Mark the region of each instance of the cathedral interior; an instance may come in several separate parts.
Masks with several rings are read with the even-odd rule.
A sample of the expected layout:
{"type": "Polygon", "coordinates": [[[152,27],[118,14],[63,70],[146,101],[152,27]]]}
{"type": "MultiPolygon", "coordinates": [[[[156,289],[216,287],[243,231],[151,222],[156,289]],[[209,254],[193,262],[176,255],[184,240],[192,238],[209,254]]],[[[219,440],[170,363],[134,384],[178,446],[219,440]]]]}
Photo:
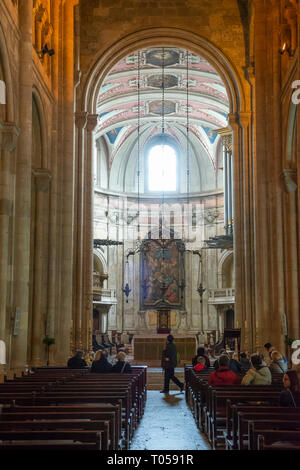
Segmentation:
{"type": "Polygon", "coordinates": [[[18,376],[30,369],[44,366],[63,367],[76,350],[93,351],[93,341],[126,344],[133,363],[159,366],[161,351],[155,341],[171,332],[182,346],[181,360],[190,361],[198,345],[212,349],[226,345],[225,331],[237,331],[240,351],[263,353],[265,343],[274,344],[291,361],[293,341],[300,339],[299,301],[300,249],[298,171],[300,160],[299,124],[300,76],[299,47],[299,0],[113,0],[0,0],[0,378],[18,376]]]}

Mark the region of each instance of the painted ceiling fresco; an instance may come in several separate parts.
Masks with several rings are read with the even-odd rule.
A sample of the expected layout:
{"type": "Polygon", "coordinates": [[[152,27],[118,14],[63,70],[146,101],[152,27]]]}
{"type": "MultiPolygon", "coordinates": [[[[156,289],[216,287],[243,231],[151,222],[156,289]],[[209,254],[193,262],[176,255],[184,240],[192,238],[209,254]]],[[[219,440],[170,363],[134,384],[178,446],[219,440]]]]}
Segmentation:
{"type": "Polygon", "coordinates": [[[220,77],[212,65],[202,58],[189,51],[177,48],[156,48],[137,51],[126,57],[115,65],[105,79],[100,90],[98,101],[98,112],[100,116],[98,131],[98,136],[104,136],[110,148],[111,159],[130,136],[137,135],[138,121],[140,121],[140,133],[146,133],[146,140],[162,132],[162,113],[164,117],[164,130],[179,140],[181,134],[186,133],[187,119],[188,115],[191,131],[201,142],[212,157],[219,139],[214,130],[227,126],[228,100],[225,87],[220,77]],[[140,77],[140,87],[138,87],[138,77],[140,77]],[[164,106],[162,103],[164,94],[164,106]]]}

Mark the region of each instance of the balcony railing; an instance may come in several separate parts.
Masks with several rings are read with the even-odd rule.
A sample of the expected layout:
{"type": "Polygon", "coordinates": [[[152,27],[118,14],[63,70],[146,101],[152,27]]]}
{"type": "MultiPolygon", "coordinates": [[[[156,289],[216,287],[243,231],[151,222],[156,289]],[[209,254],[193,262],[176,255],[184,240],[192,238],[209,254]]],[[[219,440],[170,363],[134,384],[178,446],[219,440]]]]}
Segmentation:
{"type": "Polygon", "coordinates": [[[235,289],[233,288],[220,288],[216,289],[209,289],[209,294],[208,303],[211,304],[219,304],[217,305],[226,304],[231,304],[235,303],[235,289]]]}
{"type": "Polygon", "coordinates": [[[93,300],[105,304],[116,304],[117,302],[116,289],[102,288],[97,287],[96,289],[94,285],[93,294],[93,300]]]}

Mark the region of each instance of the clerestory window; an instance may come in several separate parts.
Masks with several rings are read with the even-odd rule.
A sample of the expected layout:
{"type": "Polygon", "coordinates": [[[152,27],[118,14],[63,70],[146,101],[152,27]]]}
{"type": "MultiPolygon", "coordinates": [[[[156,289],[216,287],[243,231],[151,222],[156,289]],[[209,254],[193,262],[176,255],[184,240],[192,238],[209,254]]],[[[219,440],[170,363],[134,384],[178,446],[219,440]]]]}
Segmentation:
{"type": "Polygon", "coordinates": [[[177,191],[177,158],[175,150],[171,145],[165,144],[159,144],[153,146],[150,150],[148,156],[148,187],[149,191],[177,191]]]}

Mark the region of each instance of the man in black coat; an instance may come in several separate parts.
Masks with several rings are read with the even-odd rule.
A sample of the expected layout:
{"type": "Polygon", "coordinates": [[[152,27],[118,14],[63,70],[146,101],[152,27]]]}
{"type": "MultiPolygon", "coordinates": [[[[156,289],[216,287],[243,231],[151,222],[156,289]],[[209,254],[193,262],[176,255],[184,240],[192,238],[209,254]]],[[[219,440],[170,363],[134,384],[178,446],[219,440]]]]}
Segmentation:
{"type": "Polygon", "coordinates": [[[80,369],[86,367],[87,367],[86,361],[82,358],[83,354],[84,354],[83,351],[78,350],[75,355],[68,360],[67,367],[73,369],[80,369]]]}
{"type": "Polygon", "coordinates": [[[102,350],[97,353],[97,359],[93,361],[91,368],[91,373],[108,373],[112,371],[112,364],[109,363],[107,359],[107,352],[106,350],[102,350]]]}
{"type": "Polygon", "coordinates": [[[174,339],[173,335],[168,335],[167,340],[166,348],[163,353],[164,359],[164,372],[165,370],[164,379],[164,388],[160,393],[169,393],[169,384],[171,379],[179,388],[182,393],[184,389],[184,384],[179,381],[174,374],[174,370],[177,365],[177,353],[176,346],[173,341],[174,339]]]}

